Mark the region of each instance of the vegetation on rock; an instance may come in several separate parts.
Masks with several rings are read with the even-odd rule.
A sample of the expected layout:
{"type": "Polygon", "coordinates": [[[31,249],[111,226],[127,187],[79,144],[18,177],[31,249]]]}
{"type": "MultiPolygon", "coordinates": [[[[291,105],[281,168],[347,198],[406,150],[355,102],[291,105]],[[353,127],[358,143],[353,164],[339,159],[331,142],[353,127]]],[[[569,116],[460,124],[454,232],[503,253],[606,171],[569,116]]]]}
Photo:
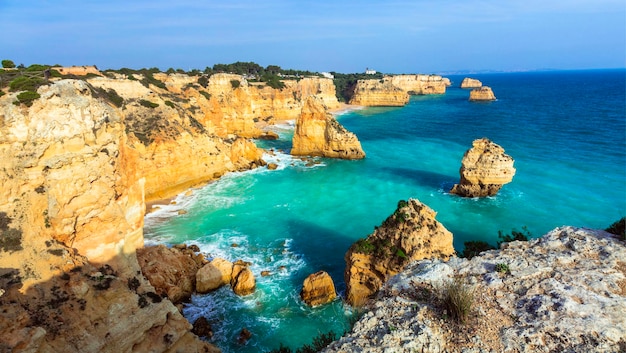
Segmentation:
{"type": "Polygon", "coordinates": [[[624,217],[620,219],[621,220],[615,222],[610,226],[606,229],[606,231],[613,234],[618,235],[621,240],[626,240],[626,217],[624,217]]]}
{"type": "Polygon", "coordinates": [[[465,323],[468,319],[473,310],[473,305],[475,301],[475,292],[474,288],[464,282],[461,278],[455,277],[454,279],[444,282],[439,289],[439,298],[444,308],[451,317],[461,323],[465,323]]]}
{"type": "Polygon", "coordinates": [[[17,95],[17,101],[14,102],[15,105],[23,104],[27,106],[28,107],[32,106],[34,100],[35,100],[41,97],[40,96],[37,92],[29,91],[25,91],[20,93],[17,95]]]}

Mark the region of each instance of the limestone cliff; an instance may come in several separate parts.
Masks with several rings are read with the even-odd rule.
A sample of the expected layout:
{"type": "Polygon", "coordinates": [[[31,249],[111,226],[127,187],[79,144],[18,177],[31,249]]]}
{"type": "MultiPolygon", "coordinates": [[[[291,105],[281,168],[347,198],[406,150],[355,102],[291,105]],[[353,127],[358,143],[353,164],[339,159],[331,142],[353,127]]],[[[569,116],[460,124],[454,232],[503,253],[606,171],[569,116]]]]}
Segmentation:
{"type": "Polygon", "coordinates": [[[141,154],[131,147],[126,131],[124,114],[102,98],[96,98],[97,89],[83,81],[63,80],[38,89],[40,96],[30,108],[14,105],[15,93],[0,97],[0,181],[2,185],[0,201],[0,300],[3,310],[0,314],[0,350],[19,352],[207,352],[216,350],[190,333],[191,326],[171,303],[159,296],[141,274],[135,255],[135,249],[143,245],[144,185],[146,180],[137,166],[141,154]]]}
{"type": "Polygon", "coordinates": [[[481,86],[483,87],[472,89],[474,90],[470,91],[469,101],[492,101],[496,100],[496,99],[495,95],[490,87],[486,86],[481,86]]]}
{"type": "Polygon", "coordinates": [[[384,78],[390,81],[393,85],[407,92],[412,95],[445,94],[446,88],[449,84],[449,80],[444,80],[443,76],[435,75],[416,74],[418,75],[396,75],[384,78]]]}
{"type": "Polygon", "coordinates": [[[504,149],[500,146],[485,138],[479,139],[473,141],[473,147],[464,154],[460,171],[460,183],[454,185],[450,192],[465,197],[476,197],[493,196],[501,189],[502,185],[511,182],[516,171],[513,166],[514,162],[512,157],[504,153],[504,149]]]}
{"type": "Polygon", "coordinates": [[[346,284],[346,300],[350,305],[360,306],[366,303],[382,286],[388,279],[403,270],[406,265],[412,261],[432,258],[447,259],[455,253],[452,243],[452,234],[440,223],[435,218],[436,212],[413,198],[407,201],[399,201],[397,210],[390,216],[370,235],[365,239],[360,240],[353,244],[345,255],[346,267],[344,275],[346,284]]]}
{"type": "Polygon", "coordinates": [[[607,232],[568,227],[553,230],[541,238],[525,242],[515,242],[504,244],[501,249],[486,252],[469,260],[454,258],[445,263],[437,260],[414,261],[402,272],[387,282],[369,309],[354,326],[351,332],[322,352],[433,352],[623,352],[626,344],[626,244],[607,232]],[[440,298],[445,295],[443,284],[454,279],[465,286],[474,298],[466,324],[459,324],[451,319],[440,298]]]}
{"type": "Polygon", "coordinates": [[[324,156],[322,157],[349,159],[363,159],[365,155],[357,138],[354,134],[348,131],[329,113],[321,98],[317,98],[313,96],[309,96],[305,102],[300,115],[297,119],[292,144],[291,155],[324,156]]]}
{"type": "Polygon", "coordinates": [[[479,80],[467,77],[465,77],[461,83],[460,86],[462,88],[478,88],[482,87],[482,82],[479,80]]]}
{"type": "Polygon", "coordinates": [[[354,93],[348,104],[368,106],[403,106],[409,102],[409,94],[404,90],[395,86],[389,79],[383,79],[379,80],[375,79],[370,79],[366,80],[358,80],[354,90],[354,93]]]}

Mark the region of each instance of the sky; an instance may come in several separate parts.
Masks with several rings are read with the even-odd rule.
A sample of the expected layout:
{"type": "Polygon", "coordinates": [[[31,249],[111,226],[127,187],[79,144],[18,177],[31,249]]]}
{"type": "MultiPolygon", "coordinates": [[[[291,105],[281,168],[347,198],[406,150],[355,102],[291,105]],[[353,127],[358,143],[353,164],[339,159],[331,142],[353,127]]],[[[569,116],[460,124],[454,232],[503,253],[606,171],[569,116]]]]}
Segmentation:
{"type": "Polygon", "coordinates": [[[314,71],[361,72],[368,68],[387,73],[440,73],[490,71],[516,71],[552,69],[626,68],[626,0],[392,0],[384,1],[329,0],[307,1],[267,0],[199,1],[183,0],[136,0],[126,1],[60,0],[48,1],[0,0],[0,59],[9,59],[18,64],[97,65],[99,69],[146,68],[204,69],[218,63],[252,61],[264,66],[277,65],[283,68],[314,71]]]}

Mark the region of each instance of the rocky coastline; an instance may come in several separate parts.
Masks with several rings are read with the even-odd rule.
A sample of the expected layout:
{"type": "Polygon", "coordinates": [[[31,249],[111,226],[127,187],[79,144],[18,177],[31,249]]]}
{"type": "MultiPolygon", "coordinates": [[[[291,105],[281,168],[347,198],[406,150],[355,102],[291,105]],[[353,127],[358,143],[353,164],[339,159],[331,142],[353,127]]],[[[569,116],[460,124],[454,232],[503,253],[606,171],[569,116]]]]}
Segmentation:
{"type": "MultiPolygon", "coordinates": [[[[323,131],[313,148],[303,148],[300,154],[351,159],[366,157],[357,138],[329,116],[328,110],[341,109],[332,80],[318,77],[286,80],[283,88],[274,88],[239,75],[220,73],[211,76],[157,73],[146,77],[118,74],[105,75],[89,69],[89,78],[57,79],[36,89],[40,97],[29,106],[14,103],[18,93],[0,95],[1,194],[0,203],[0,306],[0,350],[19,352],[219,352],[218,348],[197,337],[210,335],[199,324],[193,326],[180,314],[180,306],[194,291],[204,292],[229,283],[234,291],[244,296],[254,290],[254,278],[250,278],[246,263],[206,258],[192,247],[144,247],[143,220],[147,204],[168,198],[230,172],[265,167],[261,151],[251,139],[271,136],[267,129],[274,123],[306,117],[323,122],[323,131]]],[[[515,242],[471,260],[455,258],[451,235],[435,218],[436,213],[416,199],[403,202],[378,230],[349,249],[346,258],[347,301],[368,311],[351,332],[329,347],[327,352],[428,350],[433,351],[530,351],[546,341],[550,349],[587,349],[594,345],[602,351],[626,347],[623,314],[626,309],[626,271],[624,243],[603,232],[569,228],[558,229],[537,240],[526,243],[515,242]],[[441,278],[460,277],[485,294],[478,310],[498,319],[499,329],[482,322],[479,340],[467,341],[473,331],[461,330],[456,335],[430,294],[441,278]],[[507,264],[509,271],[503,274],[491,271],[499,263],[507,264]]],[[[450,81],[435,75],[399,75],[378,80],[359,80],[351,104],[366,106],[398,106],[408,103],[409,94],[443,94],[450,81]]],[[[320,271],[303,284],[302,298],[311,305],[321,305],[336,298],[335,288],[320,271]]]]}

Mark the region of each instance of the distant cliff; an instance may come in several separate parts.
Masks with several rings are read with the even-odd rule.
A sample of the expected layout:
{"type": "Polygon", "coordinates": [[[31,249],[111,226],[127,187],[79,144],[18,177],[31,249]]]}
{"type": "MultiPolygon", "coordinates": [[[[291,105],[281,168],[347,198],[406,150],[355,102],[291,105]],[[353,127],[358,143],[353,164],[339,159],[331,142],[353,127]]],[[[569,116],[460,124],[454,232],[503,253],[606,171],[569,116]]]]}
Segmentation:
{"type": "Polygon", "coordinates": [[[420,75],[400,75],[386,76],[381,79],[376,79],[358,80],[354,89],[350,104],[369,106],[402,106],[408,103],[409,99],[409,95],[418,95],[441,94],[446,93],[446,87],[450,84],[449,80],[438,75],[420,75]]]}
{"type": "Polygon", "coordinates": [[[417,75],[395,75],[388,78],[394,86],[398,87],[412,95],[444,94],[446,91],[447,86],[449,86],[449,80],[445,79],[441,76],[437,75],[431,75],[419,74],[417,75]]]}

